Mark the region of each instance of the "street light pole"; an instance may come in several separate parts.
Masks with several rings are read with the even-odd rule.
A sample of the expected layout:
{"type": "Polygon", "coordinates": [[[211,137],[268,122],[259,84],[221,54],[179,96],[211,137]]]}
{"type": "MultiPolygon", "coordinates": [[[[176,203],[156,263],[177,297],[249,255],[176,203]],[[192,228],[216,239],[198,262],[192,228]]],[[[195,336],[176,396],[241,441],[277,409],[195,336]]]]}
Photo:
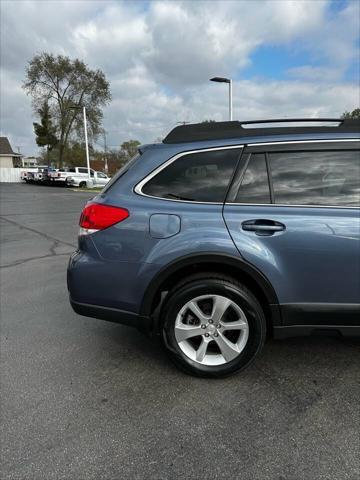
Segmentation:
{"type": "Polygon", "coordinates": [[[87,164],[88,174],[89,184],[91,180],[90,169],[90,162],[89,155],[88,142],[87,127],[86,108],[87,107],[83,106],[83,116],[84,126],[85,140],[86,156],[87,164]]]}
{"type": "Polygon", "coordinates": [[[233,117],[232,99],[232,81],[230,78],[229,85],[229,120],[232,121],[233,117]]]}
{"type": "Polygon", "coordinates": [[[211,81],[219,83],[228,83],[229,87],[229,120],[232,121],[233,116],[232,97],[232,80],[228,78],[220,77],[214,77],[209,80],[211,81]]]}

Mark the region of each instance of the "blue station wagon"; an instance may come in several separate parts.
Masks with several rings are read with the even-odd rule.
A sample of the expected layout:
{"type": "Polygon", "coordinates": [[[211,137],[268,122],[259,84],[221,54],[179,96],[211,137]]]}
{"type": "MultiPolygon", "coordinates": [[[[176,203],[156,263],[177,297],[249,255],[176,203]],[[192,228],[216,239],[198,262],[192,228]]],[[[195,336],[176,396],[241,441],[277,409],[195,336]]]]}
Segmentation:
{"type": "Polygon", "coordinates": [[[81,215],[78,248],[71,257],[68,268],[68,284],[71,305],[78,314],[126,324],[160,336],[171,359],[185,372],[204,377],[220,377],[236,372],[248,365],[260,351],[268,335],[281,338],[319,333],[334,333],[347,336],[360,335],[360,120],[291,120],[286,120],[205,123],[180,126],[173,129],[160,144],[141,146],[136,156],[121,169],[103,191],[86,205],[81,215]]]}

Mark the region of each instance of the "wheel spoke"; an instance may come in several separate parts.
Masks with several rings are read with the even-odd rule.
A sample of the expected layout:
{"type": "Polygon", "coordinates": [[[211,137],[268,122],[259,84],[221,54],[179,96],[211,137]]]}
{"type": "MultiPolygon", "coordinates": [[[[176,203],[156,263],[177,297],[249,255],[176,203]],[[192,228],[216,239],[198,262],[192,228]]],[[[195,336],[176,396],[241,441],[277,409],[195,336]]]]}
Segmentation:
{"type": "Polygon", "coordinates": [[[246,330],[248,329],[248,325],[247,322],[246,322],[241,319],[236,320],[238,321],[228,322],[220,322],[222,327],[222,331],[231,330],[246,330]]]}
{"type": "Polygon", "coordinates": [[[229,306],[233,303],[232,302],[231,300],[227,298],[218,296],[214,296],[214,301],[212,313],[212,318],[214,322],[215,323],[219,323],[224,315],[229,306]]]}
{"type": "Polygon", "coordinates": [[[224,358],[227,362],[233,360],[240,353],[237,345],[231,342],[223,335],[219,331],[219,333],[218,337],[214,338],[214,339],[218,346],[224,358]]]}
{"type": "Polygon", "coordinates": [[[209,317],[204,314],[199,307],[196,301],[192,301],[187,304],[188,307],[195,316],[202,322],[207,322],[209,318],[209,317]]]}
{"type": "Polygon", "coordinates": [[[203,329],[198,324],[197,326],[182,324],[184,323],[179,323],[179,324],[175,326],[175,332],[176,338],[178,342],[181,342],[190,338],[198,336],[203,334],[203,329]]]}
{"type": "Polygon", "coordinates": [[[199,347],[196,351],[196,360],[200,362],[202,362],[203,361],[206,354],[209,342],[209,340],[203,336],[202,341],[199,347]]]}

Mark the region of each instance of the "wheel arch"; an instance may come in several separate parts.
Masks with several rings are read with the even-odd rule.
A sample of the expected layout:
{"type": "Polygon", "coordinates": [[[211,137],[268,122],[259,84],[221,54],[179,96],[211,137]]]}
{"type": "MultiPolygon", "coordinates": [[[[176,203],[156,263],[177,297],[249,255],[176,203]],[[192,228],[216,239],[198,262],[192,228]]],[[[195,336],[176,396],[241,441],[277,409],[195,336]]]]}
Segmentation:
{"type": "MultiPolygon", "coordinates": [[[[253,266],[240,257],[236,257],[228,254],[210,253],[187,255],[163,267],[151,281],[144,295],[140,311],[141,315],[151,316],[156,308],[161,303],[161,296],[162,292],[167,291],[184,277],[199,272],[211,272],[223,273],[233,276],[244,283],[259,299],[266,312],[267,321],[269,327],[281,325],[281,315],[277,296],[275,291],[268,279],[258,270],[253,266]]],[[[154,324],[155,330],[158,325],[154,324]]]]}

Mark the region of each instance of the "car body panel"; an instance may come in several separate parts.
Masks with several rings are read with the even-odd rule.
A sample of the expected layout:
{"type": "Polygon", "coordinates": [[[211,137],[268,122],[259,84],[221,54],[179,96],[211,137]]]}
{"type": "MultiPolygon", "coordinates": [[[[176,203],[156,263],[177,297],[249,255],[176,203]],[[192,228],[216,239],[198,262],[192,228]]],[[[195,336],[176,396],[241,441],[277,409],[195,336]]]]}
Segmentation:
{"type": "Polygon", "coordinates": [[[360,221],[358,209],[339,209],[267,205],[261,206],[227,204],[224,209],[224,216],[230,232],[242,256],[265,274],[272,284],[278,296],[280,304],[317,303],[360,303],[360,221]],[[257,218],[278,221],[285,225],[286,229],[268,236],[259,236],[254,232],[243,230],[241,226],[244,221],[257,218]]]}
{"type": "MultiPolygon", "coordinates": [[[[101,306],[141,314],[141,306],[149,288],[161,271],[166,271],[168,267],[183,258],[209,253],[225,258],[229,256],[261,273],[275,291],[280,305],[322,305],[327,303],[357,306],[360,302],[359,293],[359,263],[356,259],[360,246],[359,209],[322,208],[269,205],[264,206],[195,202],[148,197],[135,191],[136,185],[171,158],[181,153],[210,148],[299,142],[331,142],[360,140],[360,134],[355,133],[331,134],[327,133],[247,137],[176,144],[157,144],[139,148],[142,154],[129,168],[117,176],[92,201],[103,204],[117,206],[128,209],[130,215],[127,219],[113,226],[79,239],[79,249],[71,258],[68,271],[68,283],[72,302],[101,306]],[[286,230],[267,237],[259,237],[253,232],[245,232],[240,228],[241,222],[254,218],[270,218],[286,224],[286,230]],[[352,277],[352,282],[343,280],[352,277]]],[[[352,321],[352,325],[360,325],[360,321],[352,321]]]]}
{"type": "MultiPolygon", "coordinates": [[[[73,300],[91,304],[94,299],[94,289],[92,285],[94,276],[99,276],[100,288],[96,287],[96,300],[101,304],[139,312],[141,292],[145,292],[148,283],[160,269],[178,258],[194,253],[211,251],[240,257],[224,223],[222,215],[222,205],[206,205],[182,204],[143,197],[131,194],[127,197],[124,192],[122,196],[122,203],[130,212],[129,218],[111,227],[93,234],[80,245],[80,252],[72,266],[81,265],[75,273],[82,277],[73,282],[81,286],[72,291],[73,300]],[[166,238],[157,238],[152,235],[149,228],[150,218],[154,215],[169,215],[179,217],[182,226],[179,232],[166,238]]],[[[107,196],[106,201],[113,205],[116,199],[107,196]]],[[[93,200],[101,203],[104,199],[98,196],[93,200]]]]}

